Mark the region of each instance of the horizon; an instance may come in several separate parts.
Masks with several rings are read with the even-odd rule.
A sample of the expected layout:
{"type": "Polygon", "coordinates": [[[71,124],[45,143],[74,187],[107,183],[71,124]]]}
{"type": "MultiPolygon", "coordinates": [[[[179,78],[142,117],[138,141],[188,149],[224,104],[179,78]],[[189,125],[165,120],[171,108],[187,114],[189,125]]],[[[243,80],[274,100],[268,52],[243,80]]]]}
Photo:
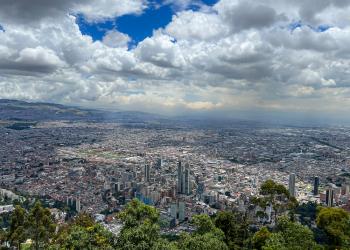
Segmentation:
{"type": "Polygon", "coordinates": [[[276,3],[270,0],[259,1],[223,0],[166,0],[162,1],[146,0],[62,1],[58,2],[36,0],[24,1],[6,1],[0,1],[0,99],[11,99],[35,102],[47,102],[95,109],[137,111],[176,117],[181,115],[217,119],[243,119],[284,123],[325,124],[350,125],[350,117],[345,116],[350,107],[349,60],[350,52],[347,45],[350,38],[349,12],[350,2],[342,1],[319,1],[317,7],[311,2],[295,1],[291,3],[285,0],[276,3]]]}
{"type": "MultiPolygon", "coordinates": [[[[223,122],[223,126],[242,122],[246,122],[252,125],[276,126],[287,127],[348,127],[350,124],[347,120],[343,120],[343,122],[339,122],[339,120],[333,122],[329,119],[324,119],[319,117],[315,117],[306,119],[305,117],[309,114],[294,114],[294,117],[286,116],[282,119],[280,114],[276,114],[270,113],[267,117],[264,113],[262,114],[241,112],[231,116],[224,116],[220,114],[196,113],[174,114],[163,114],[134,110],[111,109],[100,107],[92,107],[82,106],[78,104],[74,105],[75,104],[67,105],[62,103],[34,101],[30,100],[2,99],[0,97],[0,104],[2,101],[11,102],[23,102],[29,104],[33,104],[62,105],[63,107],[74,108],[84,110],[99,111],[106,112],[105,115],[116,113],[139,113],[154,116],[153,119],[172,119],[176,121],[197,121],[208,122],[208,124],[214,123],[223,122]]],[[[18,118],[14,116],[13,118],[18,118]]]]}

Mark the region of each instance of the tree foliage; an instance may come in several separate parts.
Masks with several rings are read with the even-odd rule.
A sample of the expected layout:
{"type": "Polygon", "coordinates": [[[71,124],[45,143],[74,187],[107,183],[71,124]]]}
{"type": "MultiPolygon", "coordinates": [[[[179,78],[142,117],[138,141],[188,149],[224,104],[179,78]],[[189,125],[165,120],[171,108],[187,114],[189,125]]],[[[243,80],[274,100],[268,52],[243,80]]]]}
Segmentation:
{"type": "Polygon", "coordinates": [[[26,210],[21,207],[17,205],[11,216],[10,226],[9,229],[7,238],[12,246],[17,246],[15,247],[20,248],[20,244],[25,241],[27,237],[26,226],[27,215],[26,210]]]}
{"type": "Polygon", "coordinates": [[[249,236],[249,232],[248,228],[249,224],[247,220],[245,215],[237,212],[227,211],[221,211],[216,215],[215,219],[215,223],[216,227],[220,229],[224,232],[225,238],[226,243],[231,249],[242,248],[249,236]]]}
{"type": "Polygon", "coordinates": [[[285,187],[284,185],[280,184],[277,183],[272,180],[267,180],[261,185],[260,192],[263,195],[273,195],[271,196],[278,195],[284,195],[288,197],[290,196],[289,192],[285,187]]]}
{"type": "Polygon", "coordinates": [[[309,228],[300,224],[301,223],[291,222],[287,217],[281,217],[278,222],[276,229],[276,232],[272,233],[266,240],[265,245],[261,248],[264,250],[273,250],[278,249],[289,250],[320,249],[320,246],[315,243],[313,232],[309,228]]]}
{"type": "Polygon", "coordinates": [[[319,228],[325,231],[330,241],[330,245],[334,247],[350,247],[350,215],[344,210],[340,208],[319,208],[319,209],[316,221],[319,228]]]}
{"type": "Polygon", "coordinates": [[[108,231],[99,224],[95,223],[92,217],[85,213],[81,213],[72,221],[68,225],[62,226],[55,236],[50,247],[52,249],[68,249],[72,250],[87,249],[113,249],[115,245],[115,238],[113,234],[108,231]]]}
{"type": "Polygon", "coordinates": [[[129,228],[130,228],[141,225],[142,224],[146,221],[148,221],[151,223],[157,223],[159,219],[159,214],[158,210],[154,207],[149,206],[143,203],[136,199],[133,199],[132,201],[128,203],[126,207],[118,216],[123,222],[124,223],[124,227],[129,228]]]}
{"type": "MultiPolygon", "coordinates": [[[[328,239],[325,249],[350,249],[350,215],[344,210],[337,208],[317,208],[317,228],[313,228],[314,232],[308,227],[285,216],[279,217],[276,225],[262,228],[253,235],[249,228],[250,224],[245,214],[229,211],[222,211],[211,217],[204,214],[194,216],[190,221],[193,231],[190,233],[184,232],[174,237],[166,237],[161,234],[159,214],[158,209],[146,205],[137,200],[133,200],[125,206],[124,210],[117,215],[124,226],[118,236],[115,236],[100,224],[95,222],[91,215],[84,213],[79,214],[72,220],[62,225],[56,226],[49,209],[45,208],[38,202],[27,210],[17,205],[9,219],[10,223],[8,229],[0,231],[0,241],[5,248],[5,243],[16,249],[24,249],[22,243],[29,239],[33,239],[33,244],[26,245],[32,249],[61,250],[65,249],[76,250],[85,249],[90,250],[94,249],[147,250],[177,250],[181,249],[190,250],[248,249],[267,250],[309,250],[324,249],[321,245],[316,244],[314,235],[328,239]]],[[[315,204],[307,204],[298,208],[307,217],[314,219],[315,204]],[[308,216],[309,212],[313,215],[308,216]]],[[[285,195],[284,191],[273,192],[269,194],[280,194],[285,195]]]]}
{"type": "Polygon", "coordinates": [[[34,241],[35,247],[37,250],[44,247],[47,244],[54,233],[56,228],[56,224],[54,223],[49,209],[42,207],[41,202],[36,202],[33,208],[29,212],[27,221],[28,235],[34,241]]]}
{"type": "Polygon", "coordinates": [[[268,227],[262,227],[259,231],[255,233],[252,239],[252,241],[254,248],[260,250],[265,245],[267,240],[270,239],[271,235],[271,232],[266,228],[268,227]]]}
{"type": "Polygon", "coordinates": [[[229,249],[225,242],[225,235],[223,231],[215,226],[214,221],[207,215],[201,214],[203,215],[198,215],[193,217],[192,224],[196,227],[196,231],[192,235],[184,233],[181,235],[179,243],[179,248],[182,249],[205,250],[212,250],[210,249],[217,250],[221,250],[229,249]]]}
{"type": "Polygon", "coordinates": [[[146,205],[138,200],[134,199],[126,205],[126,208],[117,216],[123,222],[124,226],[119,235],[117,242],[117,248],[120,249],[130,250],[157,249],[161,246],[166,249],[170,247],[167,241],[161,238],[160,234],[159,217],[159,213],[156,208],[146,205]]]}

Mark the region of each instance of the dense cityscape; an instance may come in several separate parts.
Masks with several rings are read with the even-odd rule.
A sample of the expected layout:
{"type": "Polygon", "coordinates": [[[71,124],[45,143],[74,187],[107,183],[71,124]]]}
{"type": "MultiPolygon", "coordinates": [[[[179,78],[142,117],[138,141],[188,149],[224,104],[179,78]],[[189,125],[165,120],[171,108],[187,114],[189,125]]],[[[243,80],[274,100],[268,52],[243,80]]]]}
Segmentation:
{"type": "MultiPolygon", "coordinates": [[[[39,197],[52,205],[59,201],[75,213],[86,212],[92,215],[114,234],[118,234],[122,226],[119,221],[114,219],[114,214],[123,209],[127,203],[136,198],[148,205],[154,206],[159,209],[164,226],[163,233],[179,233],[183,231],[191,231],[190,219],[199,214],[213,215],[219,211],[233,209],[250,215],[256,225],[275,224],[275,211],[271,206],[251,208],[253,197],[258,197],[261,184],[268,180],[283,184],[299,203],[315,202],[323,206],[340,207],[350,211],[349,179],[350,175],[350,129],[346,127],[297,127],[262,125],[243,126],[236,124],[217,126],[196,126],[189,123],[176,123],[168,127],[146,123],[140,124],[82,121],[75,122],[62,120],[40,121],[25,128],[13,126],[19,123],[9,120],[2,120],[0,130],[2,141],[0,145],[1,186],[7,196],[14,196],[13,200],[23,197],[39,197]],[[259,216],[262,210],[266,216],[259,216]]],[[[8,203],[0,209],[10,211],[15,208],[8,203]]]]}

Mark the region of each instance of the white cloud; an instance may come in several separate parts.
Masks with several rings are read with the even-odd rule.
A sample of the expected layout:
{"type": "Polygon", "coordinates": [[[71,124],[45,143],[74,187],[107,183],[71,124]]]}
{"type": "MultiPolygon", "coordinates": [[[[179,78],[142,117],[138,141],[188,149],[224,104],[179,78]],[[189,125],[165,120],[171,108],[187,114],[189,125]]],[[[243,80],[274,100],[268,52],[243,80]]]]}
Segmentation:
{"type": "Polygon", "coordinates": [[[80,2],[80,4],[76,5],[74,9],[75,12],[81,12],[88,20],[93,21],[99,21],[109,19],[127,14],[140,14],[147,6],[146,0],[97,0],[91,1],[91,0],[87,2],[80,2]]]}
{"type": "Polygon", "coordinates": [[[186,40],[195,40],[196,42],[201,41],[214,40],[220,37],[224,36],[228,33],[228,29],[227,25],[220,20],[218,16],[208,13],[194,12],[191,10],[182,12],[174,16],[172,21],[166,28],[166,32],[177,39],[186,40]]]}
{"type": "Polygon", "coordinates": [[[62,16],[69,14],[83,14],[90,22],[104,20],[128,14],[140,14],[147,6],[146,0],[61,0],[57,1],[47,0],[24,0],[26,1],[0,0],[0,23],[4,23],[6,24],[10,23],[25,24],[38,22],[48,17],[62,18],[62,16]]]}
{"type": "Polygon", "coordinates": [[[143,61],[152,63],[160,67],[180,67],[184,65],[185,61],[180,48],[173,38],[169,36],[160,33],[156,33],[153,37],[147,38],[139,44],[135,51],[136,55],[143,61]]]}
{"type": "MultiPolygon", "coordinates": [[[[198,11],[180,9],[165,28],[154,31],[153,35],[140,42],[135,48],[127,49],[131,38],[115,29],[108,31],[102,41],[93,41],[91,37],[82,35],[72,13],[81,13],[92,22],[107,19],[129,13],[140,14],[148,4],[141,0],[96,0],[54,1],[38,0],[18,1],[0,0],[0,24],[4,26],[5,32],[0,31],[0,98],[14,98],[51,101],[64,103],[135,109],[156,112],[208,111],[212,110],[225,112],[241,109],[307,110],[341,112],[350,107],[350,48],[349,5],[348,1],[321,0],[317,3],[299,0],[293,1],[283,0],[279,1],[265,0],[260,1],[222,0],[213,7],[203,7],[198,11]],[[288,25],[300,20],[303,25],[293,30],[288,25]],[[322,24],[332,27],[319,33],[317,27],[322,24]]],[[[179,6],[188,6],[189,1],[176,1],[179,6]]]]}
{"type": "Polygon", "coordinates": [[[112,31],[108,31],[105,36],[104,36],[102,41],[103,41],[104,44],[110,47],[127,47],[129,42],[131,41],[131,38],[126,34],[120,32],[116,30],[110,30],[112,31]]]}

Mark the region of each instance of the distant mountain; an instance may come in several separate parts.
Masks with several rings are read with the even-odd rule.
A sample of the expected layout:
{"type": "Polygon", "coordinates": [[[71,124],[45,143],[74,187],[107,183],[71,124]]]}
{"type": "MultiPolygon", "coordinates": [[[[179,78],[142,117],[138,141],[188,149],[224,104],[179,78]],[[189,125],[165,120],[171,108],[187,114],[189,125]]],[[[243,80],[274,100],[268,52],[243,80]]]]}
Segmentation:
{"type": "MultiPolygon", "coordinates": [[[[255,128],[276,126],[271,123],[248,120],[216,117],[195,115],[190,115],[171,117],[136,111],[110,111],[77,107],[51,103],[22,101],[16,100],[0,99],[0,120],[11,120],[17,123],[23,121],[29,122],[62,120],[71,121],[107,122],[114,122],[121,123],[127,126],[144,128],[145,126],[149,128],[182,128],[186,127],[197,128],[247,128],[255,128]]],[[[19,128],[22,128],[22,124],[20,124],[19,128]]]]}
{"type": "Polygon", "coordinates": [[[15,100],[0,99],[0,120],[35,121],[63,120],[74,121],[94,121],[96,122],[109,121],[133,123],[157,120],[162,118],[157,115],[140,112],[130,111],[132,112],[124,111],[112,112],[108,111],[83,108],[50,103],[30,102],[15,100]]]}

